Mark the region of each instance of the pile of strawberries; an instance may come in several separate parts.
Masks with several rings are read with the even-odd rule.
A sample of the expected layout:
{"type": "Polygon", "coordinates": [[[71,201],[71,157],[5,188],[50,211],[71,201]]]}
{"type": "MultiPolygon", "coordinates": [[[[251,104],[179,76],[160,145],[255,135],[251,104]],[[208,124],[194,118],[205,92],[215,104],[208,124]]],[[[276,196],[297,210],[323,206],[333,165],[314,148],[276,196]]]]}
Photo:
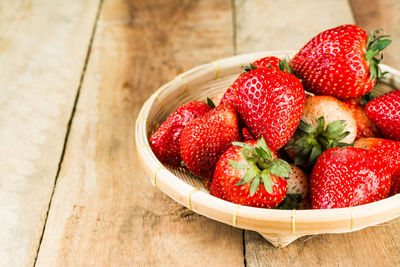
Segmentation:
{"type": "Polygon", "coordinates": [[[383,75],[379,65],[382,59],[381,51],[392,42],[377,30],[368,35],[360,26],[344,25],[323,32],[314,37],[289,61],[271,57],[262,58],[245,67],[243,72],[226,91],[208,100],[208,104],[197,101],[190,102],[177,108],[149,139],[153,152],[162,163],[175,167],[183,167],[204,181],[213,196],[238,204],[263,208],[293,209],[298,208],[337,208],[361,205],[383,199],[400,192],[400,91],[395,91],[374,99],[369,92],[383,75]]]}

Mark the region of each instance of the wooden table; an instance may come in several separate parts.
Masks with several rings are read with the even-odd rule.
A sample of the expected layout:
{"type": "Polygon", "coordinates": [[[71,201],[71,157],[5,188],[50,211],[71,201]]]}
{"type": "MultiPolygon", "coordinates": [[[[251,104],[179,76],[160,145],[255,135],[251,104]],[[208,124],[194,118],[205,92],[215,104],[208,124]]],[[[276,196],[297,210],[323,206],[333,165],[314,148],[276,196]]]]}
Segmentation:
{"type": "Polygon", "coordinates": [[[275,249],[257,233],[234,228],[193,213],[176,203],[150,184],[137,161],[134,140],[134,123],[141,105],[160,86],[180,73],[197,65],[236,54],[263,50],[298,49],[312,36],[325,29],[341,24],[356,23],[369,30],[382,27],[392,36],[393,43],[385,54],[385,63],[400,69],[400,2],[396,0],[367,1],[357,0],[247,0],[201,0],[197,1],[147,0],[137,1],[119,0],[1,0],[0,5],[0,163],[0,266],[165,266],[286,266],[391,266],[400,264],[400,219],[349,234],[303,237],[285,249],[275,249]]]}

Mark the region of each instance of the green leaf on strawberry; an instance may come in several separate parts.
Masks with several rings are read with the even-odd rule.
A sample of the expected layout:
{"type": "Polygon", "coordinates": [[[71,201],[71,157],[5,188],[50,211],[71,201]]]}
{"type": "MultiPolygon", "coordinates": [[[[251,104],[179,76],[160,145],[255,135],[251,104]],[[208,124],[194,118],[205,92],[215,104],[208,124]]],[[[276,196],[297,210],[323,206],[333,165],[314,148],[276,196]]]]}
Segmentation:
{"type": "Polygon", "coordinates": [[[232,166],[233,167],[236,169],[248,169],[252,166],[245,164],[241,164],[243,163],[236,162],[232,160],[229,160],[229,162],[232,166]]]}
{"type": "Polygon", "coordinates": [[[212,98],[211,100],[208,96],[207,99],[207,105],[211,107],[211,108],[215,108],[216,107],[213,101],[212,102],[212,98]]]}
{"type": "Polygon", "coordinates": [[[287,194],[285,198],[277,207],[277,209],[286,209],[284,210],[292,209],[296,209],[299,205],[302,200],[302,195],[300,194],[287,194]]]}
{"type": "Polygon", "coordinates": [[[378,36],[383,29],[379,29],[371,32],[367,41],[367,50],[365,54],[365,59],[369,62],[370,66],[369,65],[370,73],[370,81],[374,80],[375,78],[379,79],[383,77],[384,75],[379,66],[383,58],[381,51],[391,44],[392,41],[389,39],[383,39],[391,36],[387,35],[378,36]],[[378,59],[377,56],[379,55],[381,56],[378,59]]]}
{"type": "Polygon", "coordinates": [[[253,63],[251,63],[247,66],[245,66],[243,71],[242,74],[244,74],[248,72],[258,68],[257,66],[253,65],[253,63]]]}
{"type": "Polygon", "coordinates": [[[295,157],[295,165],[301,165],[307,167],[312,166],[320,155],[323,152],[331,148],[337,147],[352,146],[352,144],[340,142],[350,134],[350,131],[345,131],[346,125],[346,120],[337,120],[331,123],[325,128],[325,120],[323,116],[318,118],[315,128],[301,120],[294,136],[294,141],[286,147],[289,149],[293,148],[297,151],[295,157]]]}
{"type": "Polygon", "coordinates": [[[268,170],[263,170],[261,174],[261,176],[264,186],[267,191],[267,192],[271,192],[272,191],[272,187],[273,185],[271,179],[270,174],[268,170]]]}
{"type": "Polygon", "coordinates": [[[243,157],[247,163],[242,163],[229,160],[231,166],[236,169],[247,169],[247,171],[241,180],[236,183],[235,186],[240,186],[251,182],[250,195],[253,196],[257,190],[261,180],[268,193],[272,193],[272,187],[271,174],[280,177],[286,178],[287,180],[291,172],[290,165],[285,161],[281,159],[273,159],[273,153],[266,144],[264,138],[261,138],[257,143],[255,147],[251,146],[250,144],[238,142],[233,142],[233,146],[243,147],[241,152],[243,157]]]}

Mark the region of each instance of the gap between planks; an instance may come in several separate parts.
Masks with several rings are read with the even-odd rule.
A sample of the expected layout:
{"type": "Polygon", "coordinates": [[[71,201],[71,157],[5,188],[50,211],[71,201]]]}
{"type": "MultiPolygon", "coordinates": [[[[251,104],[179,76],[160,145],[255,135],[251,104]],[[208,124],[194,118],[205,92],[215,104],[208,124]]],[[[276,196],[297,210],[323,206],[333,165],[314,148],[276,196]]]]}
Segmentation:
{"type": "MultiPolygon", "coordinates": [[[[236,7],[235,0],[231,0],[231,4],[232,22],[232,26],[233,32],[232,30],[233,53],[235,55],[237,55],[237,30],[236,11],[236,7]]],[[[245,240],[246,230],[244,229],[242,229],[242,236],[243,256],[243,266],[246,267],[247,267],[246,256],[246,244],[245,240]]]]}
{"type": "Polygon", "coordinates": [[[54,182],[53,189],[50,197],[45,219],[40,237],[39,242],[35,255],[33,266],[36,266],[37,259],[40,251],[41,245],[46,228],[47,221],[53,198],[57,183],[58,179],[61,169],[65,153],[69,135],[71,128],[77,105],[82,85],[84,79],[92,48],[94,37],[96,33],[97,26],[101,12],[104,0],[100,0],[97,8],[95,20],[93,26],[89,43],[86,54],[85,60],[80,78],[78,87],[70,117],[68,122],[62,150],[54,182]]]}
{"type": "Polygon", "coordinates": [[[235,0],[231,0],[231,5],[232,19],[232,23],[233,33],[232,31],[233,51],[234,55],[237,55],[237,31],[236,14],[236,9],[235,0]]]}

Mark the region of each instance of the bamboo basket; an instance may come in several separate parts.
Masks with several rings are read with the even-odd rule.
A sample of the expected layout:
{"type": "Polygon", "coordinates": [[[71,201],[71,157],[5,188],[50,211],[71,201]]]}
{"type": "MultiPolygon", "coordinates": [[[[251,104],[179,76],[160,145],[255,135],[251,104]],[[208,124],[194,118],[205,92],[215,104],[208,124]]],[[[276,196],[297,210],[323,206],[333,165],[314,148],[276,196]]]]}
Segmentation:
{"type": "MultiPolygon", "coordinates": [[[[286,246],[301,236],[328,233],[340,233],[351,232],[391,220],[400,216],[400,194],[372,203],[355,207],[347,208],[320,210],[284,210],[264,209],[237,205],[211,196],[201,182],[189,174],[183,169],[175,169],[162,165],[153,153],[149,145],[148,138],[160,124],[180,105],[192,100],[204,100],[208,97],[227,89],[237,77],[243,66],[264,56],[290,57],[294,55],[294,51],[272,51],[247,54],[226,58],[196,67],[180,75],[157,90],[143,105],[136,122],[136,144],[138,156],[145,172],[152,184],[160,189],[176,201],[193,211],[210,218],[233,226],[258,232],[276,247],[282,247],[286,246]]],[[[389,72],[386,78],[372,92],[381,95],[390,91],[394,88],[400,89],[400,72],[390,67],[382,65],[382,69],[389,72]]]]}

